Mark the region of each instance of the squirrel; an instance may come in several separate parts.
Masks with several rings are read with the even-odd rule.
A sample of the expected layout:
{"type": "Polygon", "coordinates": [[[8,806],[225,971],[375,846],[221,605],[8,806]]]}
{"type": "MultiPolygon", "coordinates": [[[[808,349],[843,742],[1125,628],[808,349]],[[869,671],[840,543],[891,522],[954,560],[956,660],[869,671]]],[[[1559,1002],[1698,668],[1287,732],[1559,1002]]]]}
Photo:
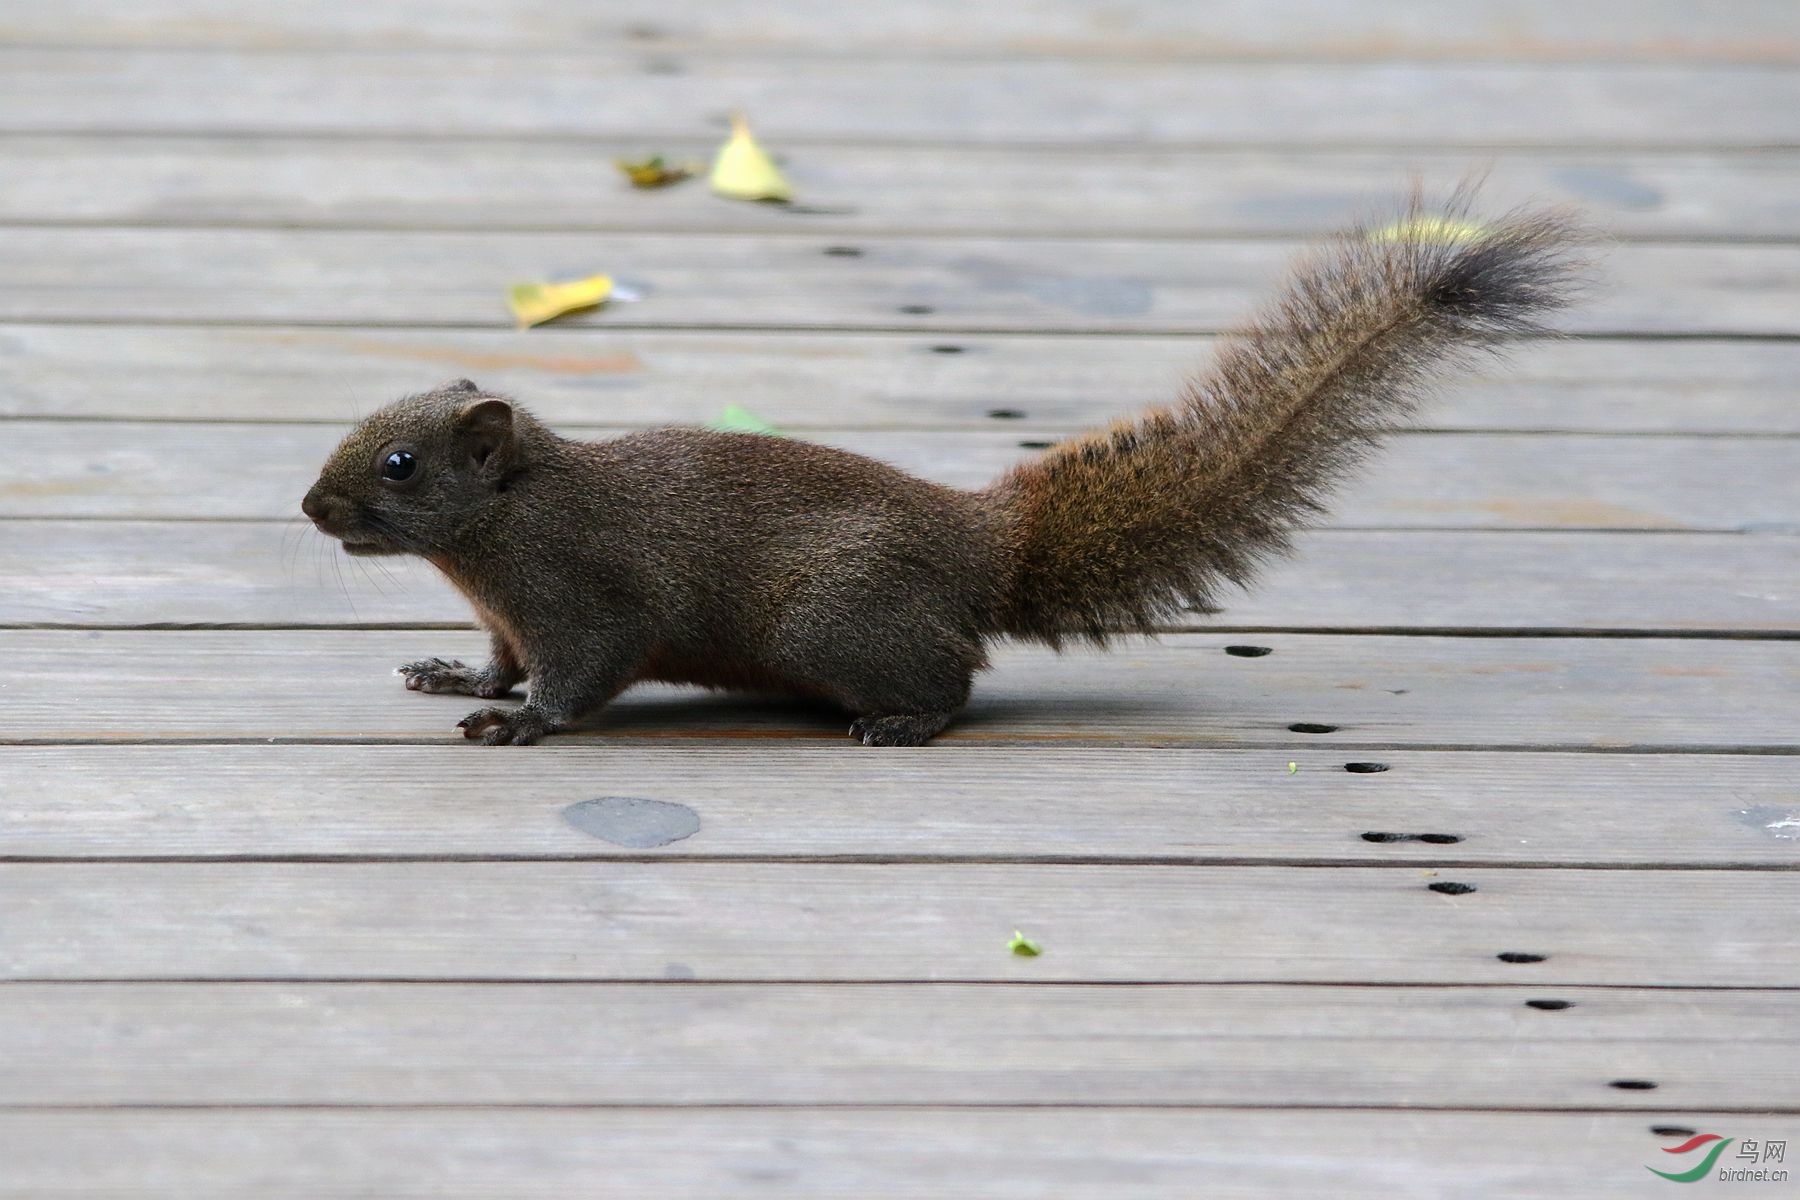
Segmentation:
{"type": "Polygon", "coordinates": [[[1415,195],[1393,225],[1351,227],[1305,258],[1275,301],[1220,349],[1210,373],[1189,382],[1174,404],[1062,442],[975,492],[936,484],[851,452],[764,434],[667,427],[589,443],[560,437],[514,402],[462,378],[375,411],[331,455],[301,509],[351,555],[412,554],[429,560],[466,596],[492,640],[492,660],[479,667],[433,658],[399,667],[408,690],[497,698],[529,679],[523,706],[479,708],[459,723],[465,737],[487,744],[528,745],[579,720],[640,680],[777,692],[827,700],[852,714],[851,737],[870,746],[920,746],[947,727],[963,705],[995,639],[1105,643],[1116,633],[1152,633],[1188,606],[1212,608],[1223,585],[1242,585],[1319,512],[1326,492],[1411,414],[1432,383],[1510,338],[1544,332],[1542,316],[1566,304],[1578,279],[1580,232],[1562,210],[1519,209],[1485,226],[1469,223],[1467,190],[1436,215],[1415,195]]]}

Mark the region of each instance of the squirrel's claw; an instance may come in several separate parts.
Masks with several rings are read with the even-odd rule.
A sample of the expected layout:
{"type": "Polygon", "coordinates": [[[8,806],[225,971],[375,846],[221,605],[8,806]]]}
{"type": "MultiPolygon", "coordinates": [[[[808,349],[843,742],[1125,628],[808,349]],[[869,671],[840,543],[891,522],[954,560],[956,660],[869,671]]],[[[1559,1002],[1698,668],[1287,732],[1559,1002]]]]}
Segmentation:
{"type": "Polygon", "coordinates": [[[551,731],[550,724],[539,714],[528,709],[508,710],[496,708],[483,708],[465,717],[458,725],[466,739],[479,741],[485,745],[531,745],[551,731]]]}

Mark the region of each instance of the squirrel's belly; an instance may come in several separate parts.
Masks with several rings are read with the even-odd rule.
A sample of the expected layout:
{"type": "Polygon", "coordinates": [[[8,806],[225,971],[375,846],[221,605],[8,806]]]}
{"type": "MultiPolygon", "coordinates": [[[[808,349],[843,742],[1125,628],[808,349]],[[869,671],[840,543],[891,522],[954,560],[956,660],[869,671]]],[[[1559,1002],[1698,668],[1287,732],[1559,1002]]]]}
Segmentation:
{"type": "Polygon", "coordinates": [[[765,664],[722,656],[685,655],[659,646],[648,657],[638,671],[635,682],[660,682],[695,685],[715,689],[794,695],[817,699],[831,699],[829,691],[818,683],[795,678],[765,664]]]}

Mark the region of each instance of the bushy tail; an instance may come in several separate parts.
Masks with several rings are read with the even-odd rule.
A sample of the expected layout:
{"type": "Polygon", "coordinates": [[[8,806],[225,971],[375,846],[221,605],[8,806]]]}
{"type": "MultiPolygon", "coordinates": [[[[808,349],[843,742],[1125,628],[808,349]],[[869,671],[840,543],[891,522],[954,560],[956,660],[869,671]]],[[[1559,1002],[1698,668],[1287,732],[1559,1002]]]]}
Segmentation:
{"type": "Polygon", "coordinates": [[[1189,383],[1177,405],[1064,442],[1008,473],[982,494],[999,512],[1014,544],[1013,578],[997,632],[1051,642],[1152,629],[1188,605],[1211,606],[1222,583],[1245,584],[1263,560],[1287,550],[1292,535],[1323,509],[1324,497],[1384,435],[1405,422],[1437,379],[1508,337],[1543,332],[1541,317],[1565,304],[1579,275],[1579,233],[1566,213],[1520,209],[1486,225],[1473,222],[1466,187],[1441,209],[1428,211],[1416,195],[1392,225],[1359,227],[1340,234],[1301,263],[1284,292],[1250,327],[1226,342],[1210,374],[1189,383]]]}

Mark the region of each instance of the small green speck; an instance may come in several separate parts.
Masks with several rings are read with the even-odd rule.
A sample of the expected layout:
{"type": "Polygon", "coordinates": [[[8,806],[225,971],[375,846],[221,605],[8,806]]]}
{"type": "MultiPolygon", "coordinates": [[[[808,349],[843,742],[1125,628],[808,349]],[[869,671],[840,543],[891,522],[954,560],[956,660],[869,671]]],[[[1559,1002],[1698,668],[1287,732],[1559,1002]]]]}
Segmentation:
{"type": "Polygon", "coordinates": [[[1298,767],[1296,762],[1290,761],[1287,765],[1288,773],[1293,774],[1297,773],[1298,767]]]}
{"type": "Polygon", "coordinates": [[[1042,952],[1042,947],[1040,943],[1026,936],[1020,931],[1015,929],[1007,946],[1014,955],[1026,957],[1032,957],[1039,956],[1042,952]]]}
{"type": "Polygon", "coordinates": [[[777,437],[783,436],[779,428],[751,411],[737,404],[727,404],[707,427],[715,431],[760,434],[777,437]]]}

